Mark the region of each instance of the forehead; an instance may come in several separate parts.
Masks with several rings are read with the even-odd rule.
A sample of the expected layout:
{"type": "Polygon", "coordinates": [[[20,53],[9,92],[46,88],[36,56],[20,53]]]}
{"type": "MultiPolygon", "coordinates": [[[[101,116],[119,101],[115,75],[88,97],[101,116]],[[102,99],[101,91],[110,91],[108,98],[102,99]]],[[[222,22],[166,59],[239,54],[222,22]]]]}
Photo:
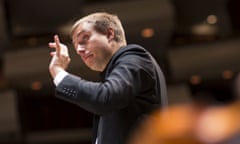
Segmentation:
{"type": "Polygon", "coordinates": [[[72,34],[72,39],[79,37],[82,33],[87,32],[91,32],[95,31],[92,23],[84,22],[80,23],[79,23],[74,30],[72,34]]]}

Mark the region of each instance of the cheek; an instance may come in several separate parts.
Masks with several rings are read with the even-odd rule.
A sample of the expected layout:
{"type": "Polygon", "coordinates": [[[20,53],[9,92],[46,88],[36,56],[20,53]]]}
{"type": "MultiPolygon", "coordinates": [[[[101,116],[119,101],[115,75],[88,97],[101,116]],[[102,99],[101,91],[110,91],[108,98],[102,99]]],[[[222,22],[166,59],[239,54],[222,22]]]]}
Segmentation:
{"type": "Polygon", "coordinates": [[[105,55],[107,52],[106,48],[109,46],[105,43],[101,41],[94,41],[90,43],[89,42],[88,49],[88,50],[98,56],[105,55]]]}
{"type": "Polygon", "coordinates": [[[110,59],[112,55],[111,56],[111,51],[107,50],[109,49],[103,48],[101,50],[100,48],[98,52],[97,50],[97,56],[96,56],[99,62],[107,63],[109,59],[110,59]]]}
{"type": "Polygon", "coordinates": [[[95,45],[96,46],[101,47],[105,47],[108,43],[107,37],[104,35],[98,34],[100,35],[96,35],[92,36],[90,40],[89,39],[90,43],[91,43],[95,45]]]}
{"type": "Polygon", "coordinates": [[[103,56],[107,56],[107,53],[109,53],[107,50],[108,46],[109,47],[107,38],[105,37],[107,36],[102,35],[99,35],[91,37],[91,40],[90,38],[88,44],[87,49],[95,55],[97,59],[101,59],[105,57],[103,56]]]}

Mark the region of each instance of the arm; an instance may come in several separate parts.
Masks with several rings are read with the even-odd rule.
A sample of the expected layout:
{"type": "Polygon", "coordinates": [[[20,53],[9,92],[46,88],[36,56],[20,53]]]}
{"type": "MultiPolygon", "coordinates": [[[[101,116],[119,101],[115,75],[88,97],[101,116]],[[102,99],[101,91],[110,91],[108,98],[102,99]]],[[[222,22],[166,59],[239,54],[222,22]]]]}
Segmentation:
{"type": "Polygon", "coordinates": [[[76,104],[89,111],[100,115],[108,113],[117,110],[121,109],[127,106],[132,99],[136,99],[136,95],[139,93],[140,89],[144,92],[144,88],[141,86],[143,82],[146,84],[145,89],[149,88],[154,83],[149,83],[152,79],[147,72],[142,69],[141,70],[137,69],[135,64],[124,63],[126,64],[121,64],[117,65],[106,80],[106,81],[102,83],[92,82],[86,81],[80,78],[70,74],[70,75],[66,76],[56,89],[56,95],[57,97],[76,104]],[[142,78],[144,77],[145,81],[142,78]]]}

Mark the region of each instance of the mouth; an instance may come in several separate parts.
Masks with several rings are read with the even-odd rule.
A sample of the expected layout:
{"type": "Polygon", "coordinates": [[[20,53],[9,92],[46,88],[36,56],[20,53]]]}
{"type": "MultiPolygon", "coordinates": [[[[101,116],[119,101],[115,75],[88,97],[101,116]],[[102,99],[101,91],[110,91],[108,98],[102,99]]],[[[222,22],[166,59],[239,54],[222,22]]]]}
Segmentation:
{"type": "Polygon", "coordinates": [[[92,57],[94,55],[90,54],[85,55],[83,57],[84,61],[85,61],[92,57]]]}

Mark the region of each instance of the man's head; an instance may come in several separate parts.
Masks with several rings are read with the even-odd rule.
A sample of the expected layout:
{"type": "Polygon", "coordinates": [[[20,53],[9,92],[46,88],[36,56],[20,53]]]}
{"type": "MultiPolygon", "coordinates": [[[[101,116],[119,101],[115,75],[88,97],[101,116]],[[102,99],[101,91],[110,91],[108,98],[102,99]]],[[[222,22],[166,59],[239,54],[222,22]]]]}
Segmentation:
{"type": "Polygon", "coordinates": [[[86,65],[93,70],[99,71],[103,71],[114,53],[122,46],[125,46],[126,44],[125,34],[121,23],[119,19],[116,15],[109,14],[109,13],[102,12],[100,13],[94,13],[84,17],[79,20],[73,25],[71,33],[73,43],[75,48],[77,52],[81,57],[86,65]]]}
{"type": "Polygon", "coordinates": [[[75,22],[75,23],[72,27],[71,34],[73,37],[73,34],[77,27],[81,24],[85,22],[92,24],[93,24],[94,29],[98,32],[106,35],[109,28],[112,28],[114,31],[114,38],[116,42],[126,44],[125,33],[120,20],[116,15],[111,14],[104,12],[97,12],[99,13],[94,13],[86,16],[82,18],[75,22]]]}

